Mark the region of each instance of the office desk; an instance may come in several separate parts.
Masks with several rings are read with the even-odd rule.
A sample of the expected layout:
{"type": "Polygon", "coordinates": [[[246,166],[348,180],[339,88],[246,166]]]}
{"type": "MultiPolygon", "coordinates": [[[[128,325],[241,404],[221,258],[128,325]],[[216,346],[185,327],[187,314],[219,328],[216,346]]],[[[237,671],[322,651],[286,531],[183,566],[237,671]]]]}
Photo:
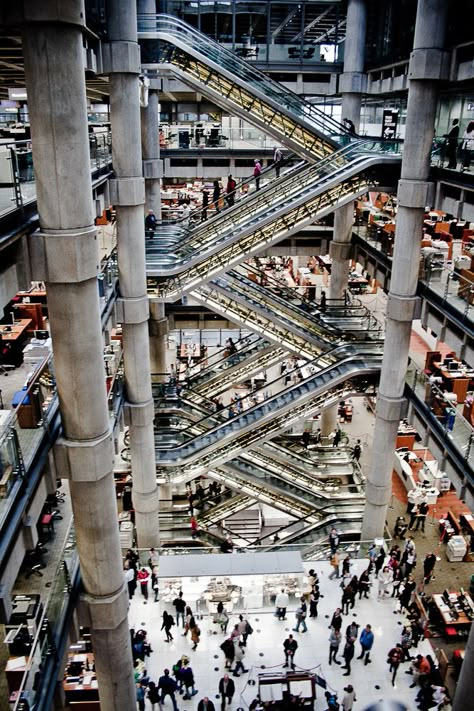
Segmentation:
{"type": "Polygon", "coordinates": [[[455,371],[450,371],[446,369],[441,362],[433,362],[433,367],[442,377],[445,384],[452,392],[456,394],[458,403],[462,403],[465,401],[467,393],[469,389],[469,385],[474,376],[474,372],[472,375],[469,370],[464,374],[459,374],[455,371]]]}
{"type": "Polygon", "coordinates": [[[15,342],[22,338],[30,327],[33,322],[32,319],[20,319],[19,321],[15,321],[15,324],[11,325],[5,324],[0,325],[0,334],[3,341],[15,342]],[[5,330],[6,328],[12,330],[5,330]]]}
{"type": "MultiPolygon", "coordinates": [[[[444,601],[441,594],[432,594],[432,599],[440,615],[445,626],[447,626],[456,628],[469,627],[472,622],[462,609],[457,606],[456,607],[459,617],[455,620],[449,608],[444,601]]],[[[471,608],[474,613],[474,603],[468,593],[465,593],[465,598],[471,604],[471,608]]]]}

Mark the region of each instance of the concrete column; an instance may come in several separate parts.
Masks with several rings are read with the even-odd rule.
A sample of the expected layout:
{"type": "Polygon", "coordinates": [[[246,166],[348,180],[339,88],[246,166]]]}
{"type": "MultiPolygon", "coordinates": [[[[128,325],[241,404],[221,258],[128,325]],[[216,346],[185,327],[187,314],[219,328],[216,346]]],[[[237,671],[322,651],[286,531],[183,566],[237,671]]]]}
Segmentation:
{"type": "MultiPolygon", "coordinates": [[[[367,79],[364,70],[367,12],[366,0],[349,0],[347,14],[347,32],[345,41],[344,60],[344,71],[340,78],[340,88],[342,100],[342,118],[348,118],[353,121],[356,131],[359,131],[361,102],[362,94],[366,91],[367,79]]],[[[341,299],[346,288],[350,262],[353,218],[353,203],[349,203],[335,211],[333,240],[330,245],[330,254],[332,259],[329,299],[341,299]]]]}
{"type": "Polygon", "coordinates": [[[165,314],[165,305],[155,299],[150,299],[150,319],[149,324],[150,346],[151,368],[151,373],[167,373],[166,350],[166,337],[169,331],[169,324],[165,314]]]}
{"type": "Polygon", "coordinates": [[[460,675],[454,692],[453,711],[464,711],[472,706],[472,702],[474,691],[474,624],[471,624],[470,634],[466,645],[464,658],[461,669],[460,675]]]}
{"type": "Polygon", "coordinates": [[[161,187],[160,180],[162,176],[162,165],[160,159],[159,134],[159,111],[158,90],[154,88],[157,83],[157,79],[151,79],[148,93],[148,102],[147,106],[141,108],[141,128],[143,159],[143,173],[145,177],[145,196],[146,210],[154,210],[157,219],[161,219],[161,187]]]}
{"type": "Polygon", "coordinates": [[[431,147],[436,108],[438,81],[447,76],[447,57],[443,51],[447,0],[418,0],[414,47],[410,60],[407,117],[401,176],[398,188],[398,209],[391,283],[387,306],[386,336],[380,384],[378,393],[371,468],[367,479],[366,502],[361,539],[372,539],[383,534],[387,508],[391,494],[391,480],[393,465],[393,454],[401,411],[412,321],[415,312],[419,257],[425,206],[431,202],[430,190],[431,186],[428,182],[431,147]]]}
{"type": "Polygon", "coordinates": [[[117,239],[120,297],[117,303],[117,320],[122,323],[125,382],[127,402],[125,409],[126,422],[129,426],[134,507],[136,514],[136,528],[139,547],[157,547],[159,542],[158,502],[153,425],[154,413],[151,385],[148,328],[149,309],[146,282],[144,215],[145,194],[142,166],[139,93],[140,53],[137,38],[136,1],[108,0],[107,9],[109,40],[103,47],[104,73],[110,75],[111,126],[113,138],[112,153],[115,177],[110,182],[111,201],[117,208],[117,239]]]}
{"type": "Polygon", "coordinates": [[[331,433],[335,431],[337,424],[337,420],[338,404],[327,408],[322,411],[320,424],[321,428],[321,437],[328,437],[331,433]]]}
{"type": "Polygon", "coordinates": [[[113,450],[107,404],[97,277],[99,259],[92,200],[82,36],[85,11],[83,0],[70,0],[60,5],[53,0],[39,4],[24,3],[23,46],[40,221],[40,231],[30,237],[33,278],[47,283],[49,317],[53,342],[56,375],[64,436],[57,446],[56,459],[58,476],[69,478],[77,544],[85,592],[83,603],[92,634],[101,705],[105,709],[135,708],[136,702],[131,649],[127,617],[128,597],[123,578],[113,474],[113,450]]]}

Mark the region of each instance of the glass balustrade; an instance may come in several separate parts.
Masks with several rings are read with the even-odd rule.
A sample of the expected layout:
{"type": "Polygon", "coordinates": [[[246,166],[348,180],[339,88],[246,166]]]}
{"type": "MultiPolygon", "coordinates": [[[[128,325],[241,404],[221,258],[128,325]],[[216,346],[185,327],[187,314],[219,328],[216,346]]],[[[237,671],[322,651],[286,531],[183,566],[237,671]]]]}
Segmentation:
{"type": "MultiPolygon", "coordinates": [[[[32,147],[31,141],[18,141],[14,143],[5,143],[0,146],[0,172],[2,176],[0,191],[0,216],[13,210],[20,209],[36,200],[36,187],[32,147]]],[[[110,168],[111,162],[111,132],[106,130],[100,133],[89,133],[89,140],[91,173],[101,172],[110,168]]]]}
{"type": "Polygon", "coordinates": [[[52,580],[43,612],[27,663],[27,669],[24,676],[13,707],[14,711],[22,711],[26,708],[32,709],[42,707],[50,684],[53,680],[52,674],[57,672],[58,661],[56,654],[56,648],[64,639],[67,634],[69,620],[68,613],[72,614],[73,604],[71,593],[78,574],[79,563],[74,528],[71,521],[65,540],[55,575],[52,580]]]}
{"type": "Polygon", "coordinates": [[[440,389],[436,383],[432,383],[427,375],[410,363],[407,370],[406,383],[421,402],[425,404],[435,418],[444,429],[444,440],[450,442],[458,451],[461,458],[474,470],[474,427],[462,416],[461,412],[446,399],[445,392],[440,389]]]}

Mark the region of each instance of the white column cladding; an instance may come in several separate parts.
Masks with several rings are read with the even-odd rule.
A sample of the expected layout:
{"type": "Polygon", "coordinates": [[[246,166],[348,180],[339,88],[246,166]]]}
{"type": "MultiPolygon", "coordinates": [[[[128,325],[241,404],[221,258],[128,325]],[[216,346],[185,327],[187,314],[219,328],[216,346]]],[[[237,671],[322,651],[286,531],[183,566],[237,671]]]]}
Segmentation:
{"type": "Polygon", "coordinates": [[[139,547],[158,546],[159,540],[158,500],[153,422],[154,412],[151,383],[148,327],[149,311],[146,280],[144,213],[145,196],[142,163],[139,93],[140,64],[137,37],[137,9],[135,0],[107,0],[108,42],[103,46],[104,72],[110,75],[111,128],[113,137],[112,154],[115,178],[110,181],[111,198],[117,209],[117,240],[120,298],[117,305],[118,319],[122,324],[126,397],[125,416],[129,427],[136,531],[139,547]]]}
{"type": "Polygon", "coordinates": [[[367,540],[383,535],[388,504],[390,500],[394,450],[402,405],[412,323],[415,306],[424,209],[430,201],[429,169],[439,80],[447,77],[447,55],[443,52],[447,6],[447,0],[418,0],[414,45],[410,60],[407,116],[401,175],[398,187],[398,208],[391,282],[387,308],[386,333],[382,369],[377,401],[372,460],[366,486],[366,503],[361,538],[367,540]]]}
{"type": "Polygon", "coordinates": [[[45,1],[32,12],[26,6],[23,33],[23,47],[40,222],[40,231],[30,237],[31,249],[43,252],[42,268],[33,263],[33,270],[42,269],[48,292],[48,305],[63,430],[63,436],[56,449],[58,475],[69,478],[76,537],[84,589],[83,608],[91,629],[101,706],[112,711],[135,707],[136,699],[127,612],[128,596],[123,577],[113,473],[114,457],[105,383],[100,310],[97,282],[99,258],[93,212],[82,36],[85,15],[84,0],[70,0],[59,8],[57,1],[45,1]]]}

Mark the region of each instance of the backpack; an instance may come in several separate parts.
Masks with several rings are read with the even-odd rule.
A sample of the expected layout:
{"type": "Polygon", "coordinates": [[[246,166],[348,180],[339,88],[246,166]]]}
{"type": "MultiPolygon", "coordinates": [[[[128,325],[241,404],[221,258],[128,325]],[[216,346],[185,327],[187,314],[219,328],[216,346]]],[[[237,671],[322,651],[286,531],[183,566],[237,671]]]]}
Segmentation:
{"type": "Polygon", "coordinates": [[[253,633],[253,629],[249,622],[247,620],[246,625],[246,633],[247,635],[251,635],[253,633]]]}

